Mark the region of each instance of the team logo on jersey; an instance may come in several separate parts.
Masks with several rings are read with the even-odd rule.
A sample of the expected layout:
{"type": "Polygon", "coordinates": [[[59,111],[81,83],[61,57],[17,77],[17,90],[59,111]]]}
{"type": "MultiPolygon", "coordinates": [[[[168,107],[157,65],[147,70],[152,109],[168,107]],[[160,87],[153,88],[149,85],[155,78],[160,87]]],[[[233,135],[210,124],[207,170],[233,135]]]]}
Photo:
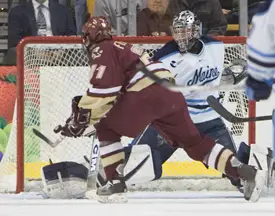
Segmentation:
{"type": "Polygon", "coordinates": [[[99,48],[101,47],[95,47],[92,51],[92,59],[94,59],[99,58],[102,54],[103,52],[104,51],[99,48]]]}
{"type": "Polygon", "coordinates": [[[183,62],[183,60],[181,60],[177,62],[173,60],[172,62],[171,60],[170,66],[174,68],[175,68],[183,62]]]}
{"type": "Polygon", "coordinates": [[[134,46],[131,47],[131,51],[135,54],[139,55],[137,56],[142,56],[142,55],[144,51],[142,48],[134,45],[134,46]]]}
{"type": "Polygon", "coordinates": [[[204,70],[203,67],[201,67],[198,69],[196,69],[195,73],[192,79],[188,80],[187,83],[188,86],[194,85],[198,84],[203,85],[216,79],[219,77],[220,73],[217,68],[218,67],[212,68],[211,69],[208,65],[206,70],[204,70]]]}
{"type": "Polygon", "coordinates": [[[170,66],[174,68],[176,68],[177,64],[176,65],[176,61],[172,60],[174,61],[171,61],[170,66]]]}

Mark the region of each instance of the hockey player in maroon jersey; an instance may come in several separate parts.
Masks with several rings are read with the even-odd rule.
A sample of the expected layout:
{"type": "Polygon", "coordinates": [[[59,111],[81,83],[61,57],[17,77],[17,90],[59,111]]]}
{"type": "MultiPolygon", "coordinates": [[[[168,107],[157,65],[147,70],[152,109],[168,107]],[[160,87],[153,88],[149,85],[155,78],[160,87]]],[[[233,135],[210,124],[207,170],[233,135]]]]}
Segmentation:
{"type": "MultiPolygon", "coordinates": [[[[125,155],[121,141],[121,136],[136,137],[147,125],[152,124],[173,146],[184,149],[192,159],[203,162],[213,168],[234,178],[242,178],[248,183],[245,192],[245,199],[254,201],[258,200],[265,174],[264,172],[253,167],[242,163],[235,157],[232,151],[226,148],[207,136],[200,135],[189,115],[186,102],[182,93],[171,91],[157,84],[152,80],[144,75],[139,69],[145,65],[147,69],[161,78],[173,82],[173,77],[169,71],[165,69],[160,62],[149,62],[146,54],[129,44],[116,41],[111,37],[111,27],[104,17],[91,17],[85,23],[83,27],[83,42],[89,54],[91,71],[88,89],[84,95],[74,97],[72,101],[72,112],[61,132],[62,135],[70,137],[78,137],[82,135],[87,127],[92,124],[96,129],[97,135],[100,142],[100,157],[108,182],[104,187],[98,188],[97,193],[101,202],[113,202],[119,199],[124,201],[126,186],[124,177],[125,155]]],[[[143,161],[147,160],[145,156],[143,161]]]]}

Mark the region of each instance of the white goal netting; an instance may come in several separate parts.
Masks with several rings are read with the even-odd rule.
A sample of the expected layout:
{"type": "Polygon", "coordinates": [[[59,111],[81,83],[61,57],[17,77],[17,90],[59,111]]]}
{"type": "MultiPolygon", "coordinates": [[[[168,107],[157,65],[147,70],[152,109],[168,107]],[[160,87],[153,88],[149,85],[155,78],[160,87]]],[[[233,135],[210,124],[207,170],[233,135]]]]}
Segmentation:
{"type": "MultiPolygon", "coordinates": [[[[16,105],[19,109],[23,107],[24,119],[21,112],[19,118],[15,110],[11,133],[5,153],[0,165],[0,191],[10,192],[15,191],[19,183],[25,181],[25,183],[30,182],[30,180],[40,180],[40,168],[49,163],[49,158],[54,162],[65,160],[81,162],[85,164],[84,155],[89,158],[91,147],[91,139],[87,138],[67,138],[57,147],[53,149],[34,135],[31,129],[36,128],[54,141],[60,137],[53,132],[54,127],[65,122],[69,116],[71,111],[71,100],[74,96],[83,94],[86,90],[89,79],[89,71],[88,58],[81,44],[81,40],[77,38],[78,43],[74,43],[67,37],[65,42],[62,38],[54,40],[51,37],[42,39],[40,43],[36,38],[36,42],[29,39],[20,53],[22,60],[19,73],[25,72],[17,82],[23,92],[22,97],[18,98],[16,105]],[[24,160],[21,161],[24,172],[18,166],[18,159],[22,158],[22,154],[19,146],[24,149],[24,160]],[[24,137],[24,142],[18,141],[18,136],[24,137]]],[[[207,170],[201,163],[192,161],[182,150],[178,150],[169,160],[164,166],[163,180],[155,183],[157,186],[148,185],[149,189],[156,187],[159,189],[163,188],[166,190],[175,190],[179,187],[189,189],[208,189],[210,182],[218,189],[219,187],[224,188],[223,184],[217,185],[215,178],[219,178],[221,174],[213,170],[207,170]],[[172,183],[171,179],[188,179],[180,185],[172,183]],[[196,185],[192,179],[204,178],[205,180],[196,185]]],[[[233,91],[221,92],[223,96],[223,104],[228,110],[238,116],[243,117],[248,116],[248,102],[244,93],[233,91]]],[[[235,59],[245,59],[246,53],[245,46],[237,42],[235,43],[226,44],[224,62],[226,67],[230,66],[235,59]]],[[[242,141],[248,142],[248,125],[244,123],[236,124],[232,124],[226,123],[230,130],[237,145],[242,141]]],[[[138,38],[127,38],[127,40],[134,44],[148,50],[152,55],[156,49],[164,45],[162,42],[157,43],[157,39],[147,40],[146,43],[138,38]]],[[[124,146],[130,142],[130,138],[123,138],[124,146]]],[[[123,41],[123,37],[117,39],[123,41]]],[[[24,185],[26,190],[28,184],[24,185]]]]}

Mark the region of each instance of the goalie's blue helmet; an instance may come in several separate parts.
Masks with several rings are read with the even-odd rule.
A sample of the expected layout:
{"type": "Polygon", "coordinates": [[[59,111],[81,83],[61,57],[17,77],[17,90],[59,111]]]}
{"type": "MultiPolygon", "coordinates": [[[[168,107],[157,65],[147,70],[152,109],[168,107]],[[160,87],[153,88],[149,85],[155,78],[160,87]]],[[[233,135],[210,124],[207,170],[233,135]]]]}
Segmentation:
{"type": "Polygon", "coordinates": [[[171,27],[171,32],[174,39],[177,43],[180,51],[183,53],[187,52],[194,44],[196,40],[200,38],[200,31],[201,23],[200,21],[194,13],[188,10],[185,10],[176,15],[173,20],[173,24],[171,27]]]}

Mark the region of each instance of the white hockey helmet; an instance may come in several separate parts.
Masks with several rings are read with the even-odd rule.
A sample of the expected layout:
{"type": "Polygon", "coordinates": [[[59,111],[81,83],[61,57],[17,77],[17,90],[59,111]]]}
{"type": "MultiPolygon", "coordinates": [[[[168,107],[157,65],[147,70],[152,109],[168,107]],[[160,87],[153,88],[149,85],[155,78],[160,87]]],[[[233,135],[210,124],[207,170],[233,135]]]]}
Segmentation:
{"type": "Polygon", "coordinates": [[[171,27],[171,32],[174,39],[177,43],[180,51],[183,53],[187,52],[193,45],[198,38],[200,38],[200,29],[201,23],[200,21],[194,13],[188,10],[185,10],[176,15],[173,20],[173,24],[171,27]]]}

